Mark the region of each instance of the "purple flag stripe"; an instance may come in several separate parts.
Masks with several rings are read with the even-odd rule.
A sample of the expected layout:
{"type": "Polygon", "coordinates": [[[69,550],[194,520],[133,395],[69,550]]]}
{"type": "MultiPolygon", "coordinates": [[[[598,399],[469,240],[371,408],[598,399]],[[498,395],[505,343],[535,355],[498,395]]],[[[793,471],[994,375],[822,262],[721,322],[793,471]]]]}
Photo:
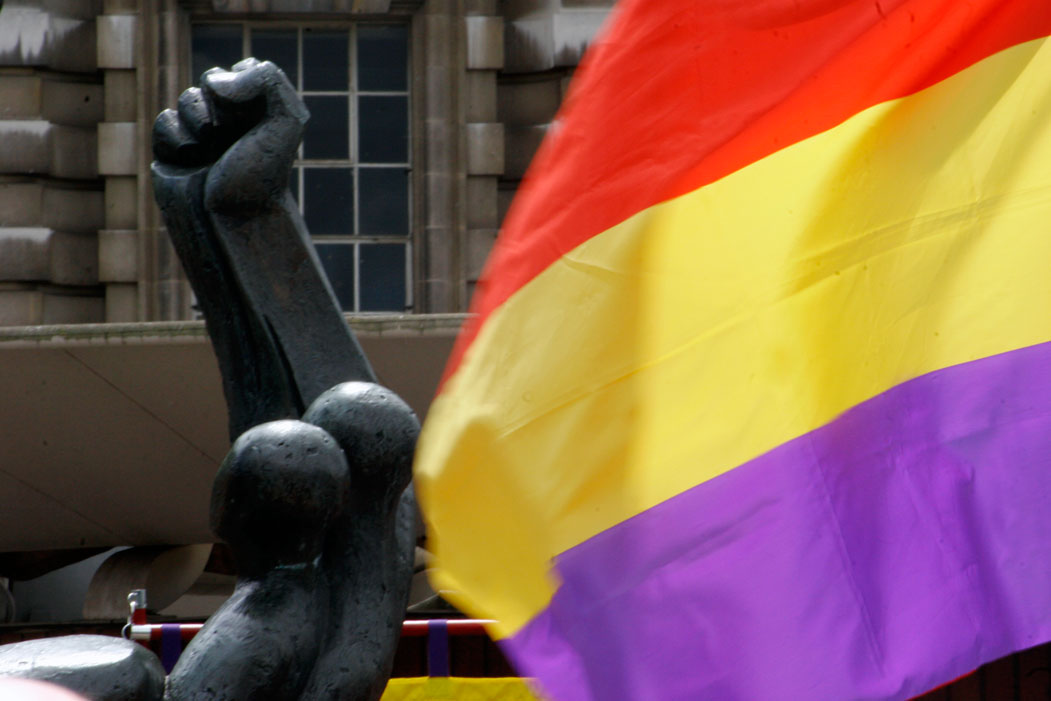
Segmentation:
{"type": "Polygon", "coordinates": [[[1051,344],[1042,344],[934,372],[896,387],[856,407],[826,425],[609,529],[560,556],[555,567],[564,581],[547,609],[503,646],[522,674],[536,677],[557,701],[610,701],[616,699],[795,699],[908,698],[970,671],[986,661],[1051,639],[1051,344]]]}

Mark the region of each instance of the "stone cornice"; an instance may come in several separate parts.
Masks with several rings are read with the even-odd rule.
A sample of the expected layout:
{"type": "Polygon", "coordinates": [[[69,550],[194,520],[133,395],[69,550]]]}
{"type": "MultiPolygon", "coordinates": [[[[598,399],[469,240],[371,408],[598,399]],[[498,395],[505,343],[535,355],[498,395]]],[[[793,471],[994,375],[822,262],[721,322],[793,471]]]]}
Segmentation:
{"type": "Polygon", "coordinates": [[[180,5],[194,15],[252,17],[268,15],[277,15],[302,19],[318,18],[323,19],[386,15],[401,15],[414,13],[422,4],[423,0],[219,0],[179,0],[180,5]]]}

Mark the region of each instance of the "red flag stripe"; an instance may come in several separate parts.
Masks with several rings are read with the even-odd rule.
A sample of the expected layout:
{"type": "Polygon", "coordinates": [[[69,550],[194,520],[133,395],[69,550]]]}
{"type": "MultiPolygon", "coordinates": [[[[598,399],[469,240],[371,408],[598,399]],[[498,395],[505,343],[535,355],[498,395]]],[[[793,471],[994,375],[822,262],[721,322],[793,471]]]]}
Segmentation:
{"type": "Polygon", "coordinates": [[[646,208],[697,189],[788,146],[825,131],[870,106],[918,92],[1003,49],[1051,34],[1051,4],[1045,0],[779,0],[761,3],[714,0],[708,2],[627,0],[585,61],[558,120],[557,134],[548,137],[530,168],[472,304],[473,314],[453,350],[443,382],[455,372],[467,349],[490,314],[520,288],[571,249],[646,208]]]}

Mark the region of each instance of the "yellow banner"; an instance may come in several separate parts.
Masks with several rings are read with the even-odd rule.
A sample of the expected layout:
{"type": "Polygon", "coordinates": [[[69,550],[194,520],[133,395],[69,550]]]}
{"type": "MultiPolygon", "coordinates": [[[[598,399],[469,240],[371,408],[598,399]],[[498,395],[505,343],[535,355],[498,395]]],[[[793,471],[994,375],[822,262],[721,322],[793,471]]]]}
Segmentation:
{"type": "Polygon", "coordinates": [[[542,701],[542,697],[538,696],[530,687],[524,678],[475,678],[453,677],[414,677],[412,678],[391,678],[380,701],[426,701],[433,700],[468,701],[542,701]]]}

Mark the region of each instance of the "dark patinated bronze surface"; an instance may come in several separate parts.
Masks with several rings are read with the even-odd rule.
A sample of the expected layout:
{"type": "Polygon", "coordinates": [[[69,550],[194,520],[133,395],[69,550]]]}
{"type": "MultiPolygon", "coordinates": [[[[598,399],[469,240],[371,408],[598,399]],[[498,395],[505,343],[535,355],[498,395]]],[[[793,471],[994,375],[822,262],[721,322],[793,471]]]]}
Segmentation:
{"type": "Polygon", "coordinates": [[[93,701],[159,701],[162,697],[165,679],[163,668],[154,654],[139,644],[119,638],[95,635],[73,635],[60,637],[40,639],[0,646],[0,677],[20,677],[49,682],[70,689],[93,701]]]}
{"type": "MultiPolygon", "coordinates": [[[[227,70],[213,69],[155,121],[153,178],[156,196],[172,239],[203,312],[222,375],[233,445],[215,479],[210,516],[213,532],[230,546],[239,571],[235,590],[186,649],[166,681],[165,700],[379,699],[389,675],[410,588],[416,521],[410,466],[420,425],[409,406],[380,385],[342,314],[288,187],[289,173],[308,113],[289,82],[275,64],[248,59],[227,70]]],[[[39,643],[43,652],[27,643],[0,648],[0,675],[31,677],[56,682],[100,699],[160,699],[157,659],[133,642],[75,636],[39,643]],[[95,683],[112,685],[113,692],[95,694],[95,683]],[[46,653],[47,664],[24,661],[46,653]],[[125,654],[106,656],[114,644],[125,654]],[[134,683],[137,696],[124,694],[134,683]]]]}
{"type": "Polygon", "coordinates": [[[415,528],[415,507],[410,486],[411,462],[419,425],[411,410],[393,393],[380,386],[341,313],[288,187],[289,173],[308,113],[283,74],[274,64],[247,59],[229,71],[211,70],[155,123],[154,180],[158,201],[205,316],[224,380],[234,444],[216,478],[211,509],[212,530],[231,546],[240,571],[236,591],[192,642],[169,677],[166,699],[377,699],[386,684],[408,596],[415,528]]]}

